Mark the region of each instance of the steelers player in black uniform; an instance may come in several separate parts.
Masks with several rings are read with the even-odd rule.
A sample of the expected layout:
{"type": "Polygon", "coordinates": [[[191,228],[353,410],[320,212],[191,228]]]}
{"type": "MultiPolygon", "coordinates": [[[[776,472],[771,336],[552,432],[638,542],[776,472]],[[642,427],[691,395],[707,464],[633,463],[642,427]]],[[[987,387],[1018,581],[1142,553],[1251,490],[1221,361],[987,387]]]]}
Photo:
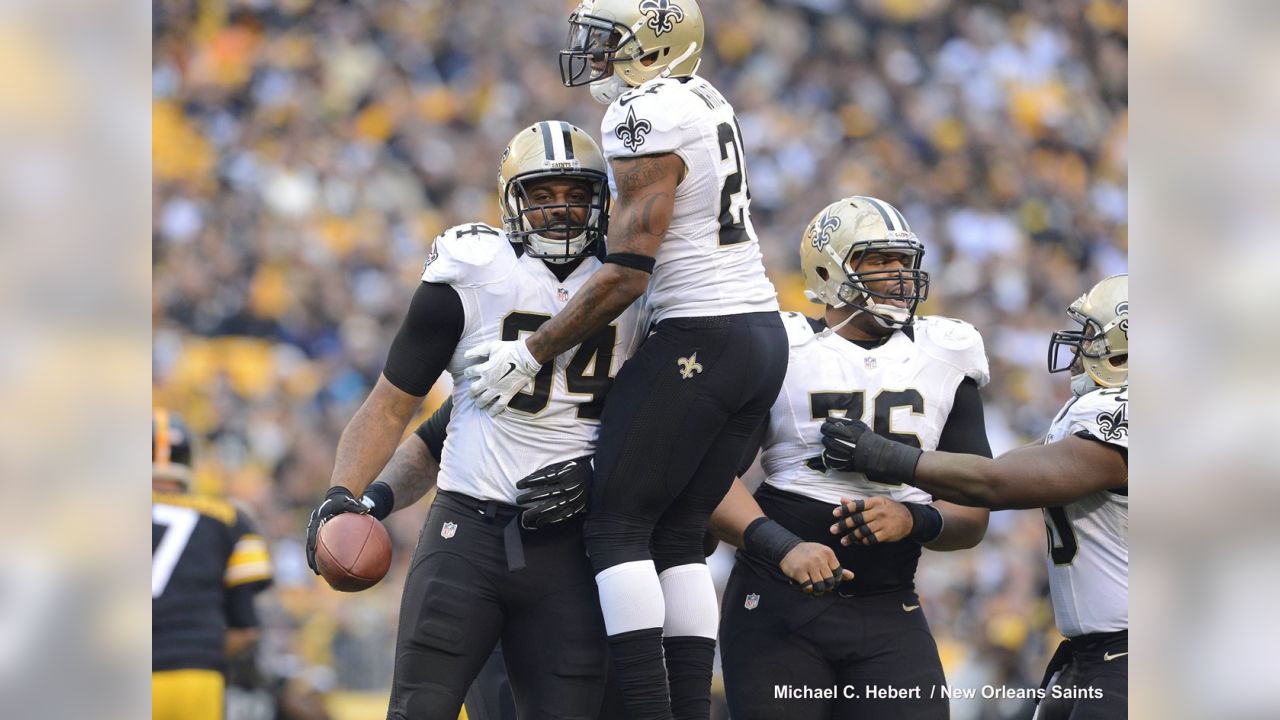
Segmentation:
{"type": "Polygon", "coordinates": [[[256,642],[259,624],[253,598],[272,582],[271,566],[265,543],[245,514],[227,501],[189,493],[192,477],[192,434],[179,416],[159,407],[153,413],[153,554],[152,558],[153,625],[152,720],[223,720],[226,659],[249,649],[256,642]]]}

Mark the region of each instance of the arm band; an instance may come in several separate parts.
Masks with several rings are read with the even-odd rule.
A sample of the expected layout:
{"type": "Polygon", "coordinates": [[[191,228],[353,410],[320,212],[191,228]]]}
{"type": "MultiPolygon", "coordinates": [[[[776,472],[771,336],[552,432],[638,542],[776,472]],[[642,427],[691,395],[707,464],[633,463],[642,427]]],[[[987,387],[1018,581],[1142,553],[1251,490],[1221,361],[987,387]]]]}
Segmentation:
{"type": "Polygon", "coordinates": [[[743,534],[743,550],[750,555],[767,561],[775,566],[779,565],[784,557],[803,540],[776,522],[766,517],[760,517],[750,523],[743,534]]]}
{"type": "Polygon", "coordinates": [[[362,501],[369,509],[371,515],[380,521],[386,519],[394,509],[394,493],[391,487],[384,481],[378,481],[371,484],[364,492],[362,501]]]}
{"type": "Polygon", "coordinates": [[[656,258],[635,253],[624,253],[611,253],[606,255],[601,262],[606,263],[612,263],[652,274],[656,263],[656,258]]]}
{"type": "Polygon", "coordinates": [[[937,508],[930,504],[925,504],[909,502],[902,503],[911,514],[913,521],[913,527],[908,538],[923,545],[934,541],[941,535],[944,524],[943,516],[937,508]]]}

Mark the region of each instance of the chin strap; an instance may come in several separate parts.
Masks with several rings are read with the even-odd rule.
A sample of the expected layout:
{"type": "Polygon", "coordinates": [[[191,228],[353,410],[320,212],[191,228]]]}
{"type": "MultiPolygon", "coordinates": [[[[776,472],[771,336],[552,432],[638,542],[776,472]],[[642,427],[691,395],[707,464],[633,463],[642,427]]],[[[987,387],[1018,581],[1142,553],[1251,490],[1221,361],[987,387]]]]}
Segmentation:
{"type": "Polygon", "coordinates": [[[834,326],[829,327],[818,334],[817,338],[822,339],[833,335],[849,323],[857,315],[863,311],[860,309],[855,308],[853,312],[841,322],[834,326]]]}
{"type": "MultiPolygon", "coordinates": [[[[697,43],[692,41],[684,52],[669,63],[658,76],[660,78],[665,78],[670,76],[674,65],[680,64],[697,50],[697,43]]],[[[694,72],[696,72],[697,66],[695,66],[694,72]]],[[[700,58],[698,64],[700,66],[700,58]]]]}

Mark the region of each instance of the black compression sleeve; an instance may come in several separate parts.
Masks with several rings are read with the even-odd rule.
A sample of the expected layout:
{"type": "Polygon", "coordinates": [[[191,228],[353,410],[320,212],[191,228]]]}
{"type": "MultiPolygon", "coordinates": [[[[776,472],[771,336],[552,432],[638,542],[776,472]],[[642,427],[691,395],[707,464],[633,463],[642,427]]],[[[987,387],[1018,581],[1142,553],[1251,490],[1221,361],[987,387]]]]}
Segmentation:
{"type": "Polygon", "coordinates": [[[422,282],[415,292],[403,322],[391,346],[383,373],[390,382],[401,390],[415,396],[425,396],[447,366],[461,336],[465,321],[461,299],[450,285],[422,282]]]}
{"type": "Polygon", "coordinates": [[[976,381],[966,377],[957,388],[952,408],[940,436],[937,450],[947,452],[979,455],[990,459],[993,455],[986,433],[983,405],[976,381]]]}
{"type": "Polygon", "coordinates": [[[419,425],[415,432],[424,442],[437,463],[441,460],[443,445],[447,436],[447,426],[449,422],[453,405],[451,396],[433,413],[431,417],[419,425]]]}

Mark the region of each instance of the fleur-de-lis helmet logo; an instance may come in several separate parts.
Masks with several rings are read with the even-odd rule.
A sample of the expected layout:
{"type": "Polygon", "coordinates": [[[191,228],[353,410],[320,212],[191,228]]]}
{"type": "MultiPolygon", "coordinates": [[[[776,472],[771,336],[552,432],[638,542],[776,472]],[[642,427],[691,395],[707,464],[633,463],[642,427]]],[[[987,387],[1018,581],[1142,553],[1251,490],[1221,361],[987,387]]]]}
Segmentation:
{"type": "Polygon", "coordinates": [[[650,122],[644,119],[636,119],[634,107],[629,110],[625,121],[614,129],[614,134],[630,151],[634,151],[645,142],[645,134],[653,130],[650,122]]]}
{"type": "Polygon", "coordinates": [[[1114,311],[1117,316],[1121,315],[1126,316],[1119,322],[1118,326],[1126,338],[1128,338],[1129,322],[1127,317],[1129,309],[1129,304],[1126,300],[1117,305],[1114,311]]]}
{"type": "Polygon", "coordinates": [[[1128,426],[1126,409],[1128,404],[1122,404],[1111,413],[1104,412],[1099,414],[1095,419],[1105,440],[1116,440],[1128,436],[1128,426]]]}
{"type": "Polygon", "coordinates": [[[834,215],[824,215],[820,220],[815,229],[811,239],[811,243],[815,249],[821,249],[830,242],[831,234],[840,227],[841,221],[839,217],[834,215]]]}
{"type": "Polygon", "coordinates": [[[655,37],[674,30],[674,24],[684,21],[685,13],[681,7],[672,3],[668,0],[643,0],[639,6],[640,12],[648,15],[646,25],[654,31],[655,37]]]}

